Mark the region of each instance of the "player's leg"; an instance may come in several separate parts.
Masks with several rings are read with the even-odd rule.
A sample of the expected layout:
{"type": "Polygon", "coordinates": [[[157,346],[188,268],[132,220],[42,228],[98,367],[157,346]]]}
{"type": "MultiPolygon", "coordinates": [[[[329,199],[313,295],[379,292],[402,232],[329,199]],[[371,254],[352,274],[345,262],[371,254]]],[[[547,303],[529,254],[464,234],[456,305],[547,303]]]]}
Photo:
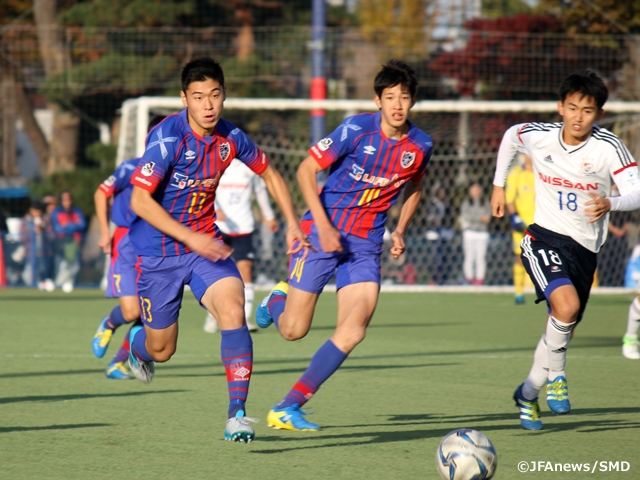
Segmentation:
{"type": "Polygon", "coordinates": [[[114,331],[124,324],[134,322],[140,318],[139,304],[137,298],[137,289],[136,282],[137,272],[135,268],[137,258],[127,235],[128,229],[121,228],[116,230],[112,239],[110,263],[107,275],[107,288],[105,294],[106,298],[119,298],[119,304],[113,308],[109,315],[103,317],[95,334],[92,343],[92,348],[95,356],[101,358],[105,355],[114,331]]]}
{"type": "Polygon", "coordinates": [[[623,356],[629,359],[640,359],[640,352],[638,346],[638,332],[640,325],[640,296],[633,299],[629,307],[627,329],[624,337],[623,338],[623,343],[622,350],[623,356]]]}
{"type": "Polygon", "coordinates": [[[512,238],[513,250],[515,257],[514,256],[513,273],[513,279],[515,294],[515,303],[519,305],[525,303],[524,294],[524,287],[527,275],[526,271],[522,263],[521,257],[522,250],[520,246],[523,236],[523,234],[519,232],[512,232],[512,238]]]}
{"type": "Polygon", "coordinates": [[[245,316],[247,326],[250,331],[255,331],[259,328],[255,324],[250,321],[253,311],[253,306],[255,295],[252,273],[253,271],[253,261],[249,259],[246,259],[235,262],[244,284],[244,294],[245,302],[244,306],[245,316]]]}
{"type": "Polygon", "coordinates": [[[229,404],[224,432],[225,440],[241,442],[251,442],[256,434],[250,423],[256,420],[246,416],[246,405],[253,365],[253,343],[245,321],[244,308],[244,286],[235,264],[230,259],[213,262],[203,258],[194,269],[193,277],[189,283],[193,293],[203,306],[209,310],[218,321],[220,327],[221,339],[220,355],[226,373],[229,398],[229,404]]]}
{"type": "Polygon", "coordinates": [[[490,237],[488,232],[476,232],[475,250],[476,274],[476,285],[483,285],[485,280],[487,263],[486,258],[490,237]]]}
{"type": "Polygon", "coordinates": [[[475,282],[474,271],[474,259],[473,252],[474,254],[473,238],[472,234],[470,230],[463,230],[463,274],[466,282],[472,284],[475,282]]]}
{"type": "MultiPolygon", "coordinates": [[[[122,343],[118,351],[107,366],[105,370],[106,377],[110,379],[129,379],[133,378],[127,368],[127,363],[130,351],[130,344],[129,333],[124,338],[122,343]]],[[[135,325],[141,325],[138,300],[136,296],[129,295],[119,298],[120,307],[124,318],[131,327],[135,325]]]]}

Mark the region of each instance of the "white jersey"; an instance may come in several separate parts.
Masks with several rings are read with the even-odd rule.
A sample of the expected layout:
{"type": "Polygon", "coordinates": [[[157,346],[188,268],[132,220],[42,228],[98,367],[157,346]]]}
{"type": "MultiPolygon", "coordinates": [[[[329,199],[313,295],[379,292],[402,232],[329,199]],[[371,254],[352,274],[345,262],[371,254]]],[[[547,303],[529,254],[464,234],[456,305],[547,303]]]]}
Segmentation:
{"type": "Polygon", "coordinates": [[[588,223],[591,218],[585,215],[585,203],[591,200],[590,192],[610,199],[613,210],[634,210],[640,208],[640,184],[637,164],[619,138],[607,130],[594,125],[591,135],[580,145],[568,145],[562,140],[563,123],[531,123],[515,125],[506,131],[500,147],[493,185],[504,187],[510,165],[518,150],[531,156],[535,178],[535,206],[534,223],[549,230],[570,237],[589,250],[597,253],[606,240],[609,217],[608,213],[594,223],[588,223]],[[611,198],[612,183],[617,185],[621,197],[611,198]]]}
{"type": "Polygon", "coordinates": [[[275,216],[270,204],[269,196],[264,181],[239,160],[233,159],[229,166],[221,177],[216,193],[215,204],[216,211],[221,211],[226,218],[223,222],[219,220],[215,223],[223,233],[230,235],[246,235],[252,233],[256,227],[252,209],[252,193],[254,194],[259,206],[264,220],[273,220],[275,216]]]}

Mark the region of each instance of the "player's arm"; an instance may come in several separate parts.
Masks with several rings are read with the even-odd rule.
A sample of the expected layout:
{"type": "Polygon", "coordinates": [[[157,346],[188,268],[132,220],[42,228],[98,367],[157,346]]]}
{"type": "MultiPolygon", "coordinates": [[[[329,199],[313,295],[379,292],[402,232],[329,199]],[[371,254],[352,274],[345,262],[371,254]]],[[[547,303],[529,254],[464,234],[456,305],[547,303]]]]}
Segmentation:
{"type": "Polygon", "coordinates": [[[340,232],[333,225],[327,216],[318,193],[317,174],[323,170],[316,160],[312,156],[308,156],[300,165],[297,171],[297,177],[303,196],[313,218],[317,228],[319,240],[323,251],[329,253],[343,250],[342,245],[340,232]]]}
{"type": "Polygon", "coordinates": [[[288,249],[287,254],[296,253],[310,245],[306,237],[300,228],[298,219],[289,190],[279,172],[269,165],[261,175],[271,196],[272,196],[280,208],[286,220],[288,228],[287,227],[286,237],[288,249]]]}
{"type": "Polygon", "coordinates": [[[515,125],[506,130],[499,148],[493,184],[493,190],[491,198],[492,215],[499,218],[504,217],[505,209],[505,186],[510,167],[518,152],[518,131],[521,125],[515,125]]]}
{"type": "Polygon", "coordinates": [[[404,240],[407,229],[419,206],[422,196],[422,182],[408,181],[404,189],[404,198],[403,205],[401,209],[397,225],[391,236],[393,243],[390,252],[393,258],[397,258],[405,251],[406,247],[404,240]]]}
{"type": "Polygon", "coordinates": [[[152,196],[151,192],[134,185],[131,198],[131,209],[141,218],[160,231],[180,242],[196,253],[215,261],[228,258],[233,250],[230,247],[217,240],[209,235],[200,233],[193,231],[173,218],[152,196]]]}
{"type": "Polygon", "coordinates": [[[275,215],[271,206],[269,197],[264,180],[260,176],[255,176],[253,182],[253,188],[257,203],[258,203],[260,210],[262,222],[267,225],[270,232],[275,233],[278,229],[278,223],[275,217],[275,215]]]}
{"type": "Polygon", "coordinates": [[[97,243],[106,255],[110,253],[111,236],[110,234],[108,214],[108,199],[103,190],[99,186],[94,193],[94,203],[100,231],[100,236],[97,243]]]}
{"type": "Polygon", "coordinates": [[[585,215],[591,218],[588,223],[593,223],[597,221],[610,211],[631,211],[640,209],[640,176],[637,165],[635,161],[624,145],[620,145],[616,157],[625,158],[627,162],[621,169],[619,163],[614,163],[610,169],[610,173],[619,192],[619,196],[604,197],[588,191],[588,193],[591,198],[586,204],[585,215]]]}

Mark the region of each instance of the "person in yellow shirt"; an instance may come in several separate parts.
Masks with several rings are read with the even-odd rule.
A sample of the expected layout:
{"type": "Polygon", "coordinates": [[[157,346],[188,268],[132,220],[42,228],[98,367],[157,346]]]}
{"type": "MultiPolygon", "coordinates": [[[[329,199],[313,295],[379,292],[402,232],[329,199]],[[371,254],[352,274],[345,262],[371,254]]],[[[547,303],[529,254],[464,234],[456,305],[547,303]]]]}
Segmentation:
{"type": "Polygon", "coordinates": [[[513,247],[515,258],[513,268],[513,279],[515,290],[515,304],[524,304],[524,287],[528,277],[521,260],[521,243],[526,227],[533,223],[535,204],[534,174],[530,157],[525,154],[521,153],[523,161],[520,166],[514,167],[507,179],[505,193],[507,210],[509,214],[512,231],[513,247]]]}

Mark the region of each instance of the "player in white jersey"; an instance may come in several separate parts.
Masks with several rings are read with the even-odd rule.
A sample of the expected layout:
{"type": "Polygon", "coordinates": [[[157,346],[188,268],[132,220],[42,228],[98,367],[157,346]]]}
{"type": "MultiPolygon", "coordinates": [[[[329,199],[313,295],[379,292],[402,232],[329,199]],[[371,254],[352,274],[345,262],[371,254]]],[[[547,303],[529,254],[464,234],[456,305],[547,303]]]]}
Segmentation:
{"type": "MultiPolygon", "coordinates": [[[[218,219],[216,223],[222,233],[223,241],[234,249],[232,255],[244,283],[245,313],[249,330],[253,331],[257,330],[257,326],[249,321],[253,308],[254,295],[253,274],[253,264],[255,256],[255,252],[252,241],[255,224],[252,208],[252,199],[254,195],[260,209],[263,222],[267,225],[271,232],[277,232],[278,224],[271,206],[268,193],[264,181],[242,162],[234,158],[221,178],[216,192],[215,205],[218,219]]],[[[204,326],[204,330],[209,333],[214,333],[218,331],[218,323],[211,313],[207,313],[204,326]]]]}
{"type": "Polygon", "coordinates": [[[546,329],[538,344],[529,376],[515,391],[514,398],[519,409],[521,426],[526,429],[538,430],[542,428],[539,412],[538,395],[543,386],[547,386],[547,405],[556,414],[569,413],[570,407],[565,370],[567,347],[575,326],[581,319],[588,300],[596,265],[596,254],[606,239],[609,212],[640,209],[640,184],[637,164],[621,141],[614,134],[594,124],[604,113],[603,106],[608,96],[608,90],[601,78],[592,72],[571,75],[561,84],[558,111],[564,122],[558,123],[535,123],[516,125],[506,131],[499,149],[491,204],[494,217],[502,217],[505,212],[505,196],[504,187],[510,165],[519,149],[530,156],[533,163],[536,193],[534,223],[527,228],[521,245],[523,263],[536,288],[538,302],[545,300],[548,306],[546,329]],[[610,197],[613,183],[618,186],[620,197],[610,197]]]}

